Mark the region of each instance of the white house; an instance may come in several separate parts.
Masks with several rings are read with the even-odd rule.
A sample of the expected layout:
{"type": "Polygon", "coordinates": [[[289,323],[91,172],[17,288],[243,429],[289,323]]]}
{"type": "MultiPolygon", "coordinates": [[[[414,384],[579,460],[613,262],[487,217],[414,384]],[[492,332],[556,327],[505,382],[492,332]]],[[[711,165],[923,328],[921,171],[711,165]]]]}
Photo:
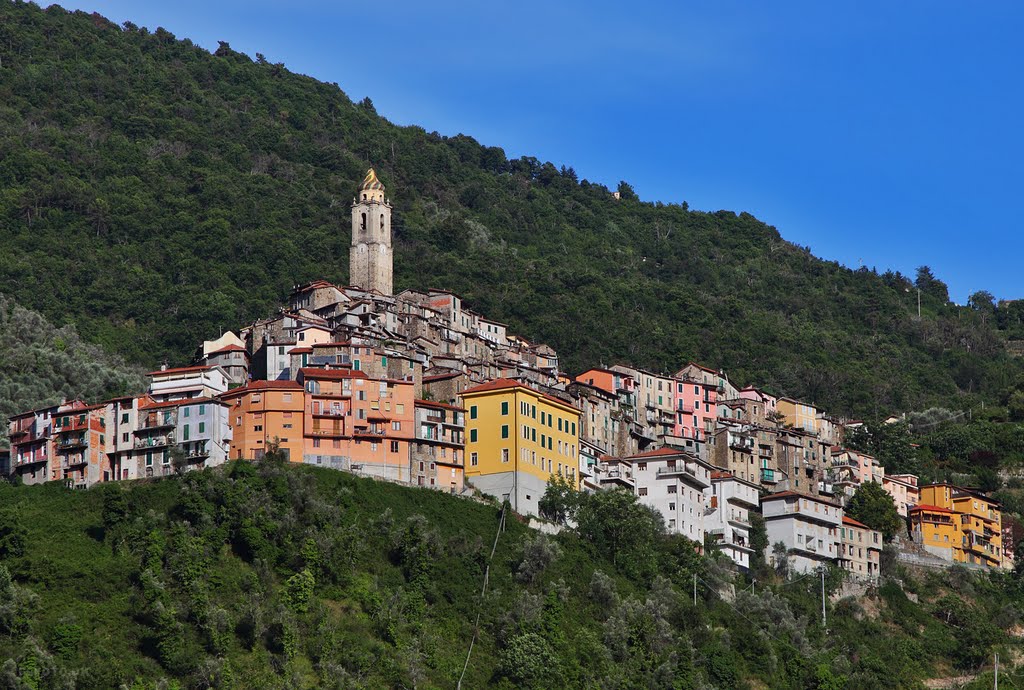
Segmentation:
{"type": "Polygon", "coordinates": [[[719,549],[739,566],[743,568],[750,568],[750,557],[753,551],[750,545],[750,512],[759,510],[759,485],[738,478],[726,471],[716,471],[711,473],[711,486],[705,493],[708,499],[710,512],[705,516],[704,523],[707,534],[715,540],[719,549]]]}
{"type": "Polygon", "coordinates": [[[664,518],[666,530],[670,533],[680,534],[703,545],[705,530],[704,516],[706,507],[704,491],[711,487],[711,465],[692,454],[671,448],[664,448],[631,456],[623,459],[631,465],[635,492],[641,502],[657,510],[664,518]]]}
{"type": "Polygon", "coordinates": [[[787,547],[790,568],[793,572],[804,573],[812,571],[824,564],[835,561],[839,556],[840,531],[843,515],[842,508],[837,504],[823,498],[800,494],[790,491],[786,491],[761,498],[761,507],[767,531],[769,555],[771,557],[774,544],[781,542],[787,547]]]}

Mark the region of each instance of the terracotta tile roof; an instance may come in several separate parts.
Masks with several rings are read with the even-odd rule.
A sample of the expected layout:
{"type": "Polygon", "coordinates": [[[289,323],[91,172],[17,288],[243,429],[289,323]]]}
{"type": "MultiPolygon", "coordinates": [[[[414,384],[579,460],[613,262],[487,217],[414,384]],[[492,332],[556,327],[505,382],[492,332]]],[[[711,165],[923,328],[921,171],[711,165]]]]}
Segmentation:
{"type": "Polygon", "coordinates": [[[785,491],[762,497],[761,500],[762,503],[766,501],[793,497],[811,500],[823,504],[835,507],[842,507],[837,504],[819,497],[799,493],[792,491],[785,491]]]}
{"type": "Polygon", "coordinates": [[[245,348],[241,346],[234,344],[231,344],[207,354],[211,355],[229,352],[245,352],[245,348]]]}
{"type": "Polygon", "coordinates": [[[260,380],[255,380],[243,386],[232,389],[218,396],[221,399],[226,399],[238,397],[250,393],[271,390],[303,391],[302,386],[295,381],[287,380],[276,380],[272,381],[260,380]]]}
{"type": "Polygon", "coordinates": [[[870,530],[871,528],[867,526],[862,523],[855,520],[844,515],[843,518],[843,524],[849,525],[860,528],[870,530]]]}
{"type": "Polygon", "coordinates": [[[722,470],[724,471],[713,471],[711,474],[711,479],[723,479],[732,478],[733,474],[731,472],[722,470]]]}
{"type": "Polygon", "coordinates": [[[139,410],[143,410],[169,408],[198,404],[226,404],[219,400],[206,397],[200,397],[198,398],[193,398],[174,400],[159,402],[154,402],[140,403],[139,410]]]}
{"type": "Polygon", "coordinates": [[[568,402],[537,390],[521,382],[505,378],[499,378],[479,385],[463,391],[463,395],[502,390],[516,388],[520,388],[535,394],[549,401],[571,409],[578,415],[582,413],[568,402]]]}
{"type": "Polygon", "coordinates": [[[426,382],[447,379],[465,375],[461,372],[453,372],[446,374],[440,374],[428,376],[423,376],[423,381],[426,382]]]}
{"type": "Polygon", "coordinates": [[[309,354],[313,353],[313,347],[298,347],[290,350],[288,354],[309,354]]]}
{"type": "Polygon", "coordinates": [[[415,402],[415,406],[424,407],[430,407],[434,408],[447,409],[464,412],[466,408],[453,405],[437,402],[417,399],[415,402]]]}
{"type": "Polygon", "coordinates": [[[190,366],[188,367],[184,367],[172,368],[150,372],[147,375],[151,377],[171,374],[188,373],[212,370],[213,366],[190,366]]]}

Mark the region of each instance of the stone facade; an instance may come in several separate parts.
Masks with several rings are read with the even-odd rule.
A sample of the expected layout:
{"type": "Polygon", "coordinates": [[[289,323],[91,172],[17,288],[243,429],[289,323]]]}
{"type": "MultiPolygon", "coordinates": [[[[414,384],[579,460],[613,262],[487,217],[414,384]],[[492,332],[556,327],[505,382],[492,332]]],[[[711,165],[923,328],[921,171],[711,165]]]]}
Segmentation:
{"type": "Polygon", "coordinates": [[[350,267],[349,282],[366,290],[386,295],[393,295],[393,264],[391,206],[384,196],[384,186],[377,178],[374,170],[370,169],[362,184],[358,198],[352,203],[352,230],[350,250],[350,267]]]}

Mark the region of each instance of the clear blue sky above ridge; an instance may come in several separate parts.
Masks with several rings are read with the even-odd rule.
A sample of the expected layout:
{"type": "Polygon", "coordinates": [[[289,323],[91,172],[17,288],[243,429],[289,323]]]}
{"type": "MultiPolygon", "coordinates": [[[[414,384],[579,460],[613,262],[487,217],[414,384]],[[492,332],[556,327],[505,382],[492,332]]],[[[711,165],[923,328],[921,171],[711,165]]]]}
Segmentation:
{"type": "Polygon", "coordinates": [[[220,39],[252,57],[258,52],[294,71],[339,84],[354,101],[369,96],[387,119],[449,134],[465,133],[514,157],[527,155],[574,167],[581,177],[614,186],[625,178],[645,200],[686,201],[695,209],[749,211],[821,257],[912,274],[923,263],[949,284],[952,298],[962,304],[974,290],[987,289],[1000,298],[1024,298],[1024,284],[1018,274],[1024,243],[1013,208],[1024,184],[1022,119],[1024,54],[1019,37],[1024,5],[1010,2],[669,2],[457,2],[453,1],[368,3],[252,0],[145,2],[122,0],[69,0],[57,4],[168,31],[213,50],[220,39]]]}

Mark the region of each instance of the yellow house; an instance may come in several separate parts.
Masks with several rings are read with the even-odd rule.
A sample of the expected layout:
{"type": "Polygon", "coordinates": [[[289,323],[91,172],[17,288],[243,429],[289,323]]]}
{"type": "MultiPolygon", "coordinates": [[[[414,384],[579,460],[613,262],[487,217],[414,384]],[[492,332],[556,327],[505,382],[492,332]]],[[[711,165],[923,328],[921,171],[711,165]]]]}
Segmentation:
{"type": "Polygon", "coordinates": [[[929,551],[954,562],[977,564],[995,568],[1002,567],[1003,559],[1000,503],[980,493],[945,483],[920,487],[920,504],[910,509],[911,530],[916,539],[929,551]]]}
{"type": "Polygon", "coordinates": [[[559,473],[579,488],[579,430],[580,411],[569,404],[511,379],[498,379],[463,391],[460,397],[466,413],[465,479],[484,493],[501,498],[507,495],[514,510],[522,514],[539,514],[538,504],[551,477],[559,473]]]}
{"type": "Polygon", "coordinates": [[[817,433],[819,429],[818,411],[815,406],[789,398],[779,398],[776,407],[777,412],[782,416],[784,423],[811,433],[817,433]]]}

